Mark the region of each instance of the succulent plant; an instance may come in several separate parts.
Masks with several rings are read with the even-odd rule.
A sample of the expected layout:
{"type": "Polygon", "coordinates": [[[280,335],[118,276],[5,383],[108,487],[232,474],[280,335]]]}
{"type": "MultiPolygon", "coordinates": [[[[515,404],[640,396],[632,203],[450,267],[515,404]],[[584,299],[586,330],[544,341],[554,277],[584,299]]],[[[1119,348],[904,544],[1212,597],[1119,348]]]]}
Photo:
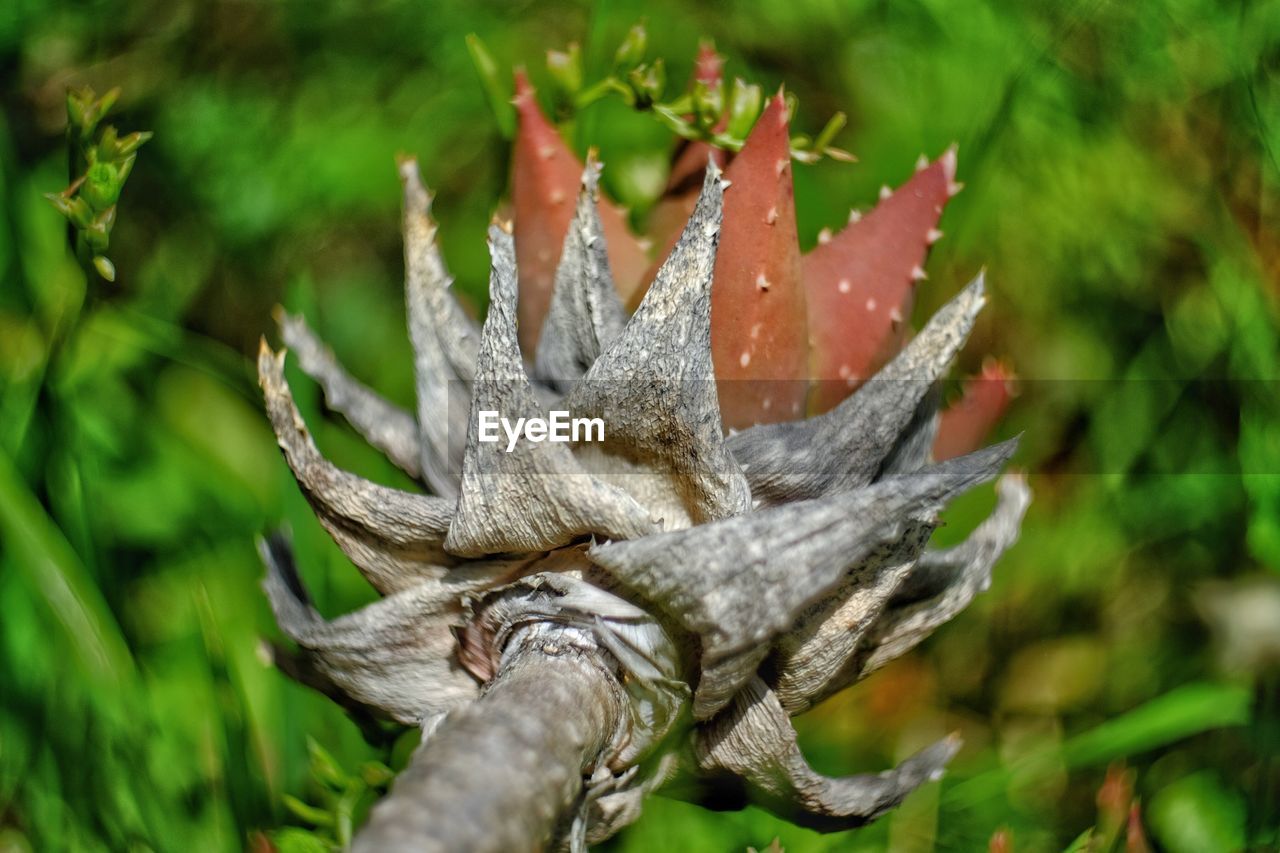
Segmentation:
{"type": "Polygon", "coordinates": [[[658,789],[723,809],[755,803],[806,826],[835,831],[871,822],[941,770],[959,745],[949,737],[886,772],[827,779],[806,764],[789,719],[911,649],[986,587],[994,561],[1014,542],[1030,494],[1020,475],[1000,478],[996,510],[961,545],[937,551],[927,543],[949,499],[998,475],[1014,451],[1013,440],[968,454],[1004,403],[1001,372],[953,412],[956,434],[938,463],[939,386],[985,300],[981,274],[906,342],[905,316],[941,206],[954,188],[955,152],[926,167],[875,210],[802,257],[796,241],[784,99],[771,99],[739,153],[729,159],[701,141],[686,147],[676,164],[664,212],[685,219],[645,289],[639,285],[651,261],[619,210],[598,197],[599,163],[579,164],[540,111],[526,82],[517,82],[513,223],[490,227],[489,313],[479,329],[453,298],[416,162],[402,160],[407,316],[415,357],[417,412],[406,413],[350,376],[300,318],[280,314],[283,338],[336,411],[431,494],[389,489],[339,469],[321,456],[291,398],[281,353],[262,346],[259,369],[267,410],[288,464],[322,524],[383,598],[330,622],[311,605],[283,537],[263,541],[267,590],[281,629],[299,648],[275,651],[282,669],[354,711],[422,728],[422,744],[355,840],[356,849],[508,850],[593,844],[637,818],[645,795],[658,789]],[[604,421],[602,441],[480,441],[479,412],[543,419],[551,408],[604,421]]]}

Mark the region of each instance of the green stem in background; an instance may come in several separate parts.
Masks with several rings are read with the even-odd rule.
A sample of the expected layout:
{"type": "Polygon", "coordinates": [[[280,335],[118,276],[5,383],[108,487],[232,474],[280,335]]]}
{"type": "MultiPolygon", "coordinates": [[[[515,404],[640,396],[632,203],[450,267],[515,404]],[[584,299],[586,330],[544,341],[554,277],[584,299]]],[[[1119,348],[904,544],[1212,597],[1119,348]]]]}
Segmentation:
{"type": "MultiPolygon", "coordinates": [[[[708,84],[697,80],[691,90],[664,101],[667,80],[663,60],[644,60],[648,37],[642,24],[633,25],[614,55],[613,70],[595,82],[584,82],[582,52],[576,42],[563,51],[547,51],[547,69],[553,84],[562,122],[572,121],[584,109],[613,96],[636,111],[651,114],[655,120],[682,139],[706,142],[724,150],[740,151],[765,102],[760,87],[735,77],[731,83],[708,84]]],[[[513,137],[515,116],[510,104],[511,93],[494,58],[477,33],[465,37],[472,60],[504,139],[513,137]]],[[[816,136],[797,135],[791,139],[791,157],[803,163],[814,163],[825,157],[844,162],[855,161],[852,154],[831,144],[846,122],[844,113],[836,113],[816,136]]],[[[789,114],[794,115],[797,106],[794,96],[788,93],[789,114]]]]}
{"type": "Polygon", "coordinates": [[[99,98],[89,86],[76,90],[69,90],[67,94],[69,186],[58,193],[49,193],[45,196],[70,223],[73,251],[87,273],[91,270],[106,281],[115,281],[115,266],[106,255],[117,214],[117,202],[135,162],[137,150],[153,135],[149,132],[136,132],[120,138],[115,126],[107,125],[98,131],[99,126],[119,97],[120,89],[115,87],[99,98]]]}

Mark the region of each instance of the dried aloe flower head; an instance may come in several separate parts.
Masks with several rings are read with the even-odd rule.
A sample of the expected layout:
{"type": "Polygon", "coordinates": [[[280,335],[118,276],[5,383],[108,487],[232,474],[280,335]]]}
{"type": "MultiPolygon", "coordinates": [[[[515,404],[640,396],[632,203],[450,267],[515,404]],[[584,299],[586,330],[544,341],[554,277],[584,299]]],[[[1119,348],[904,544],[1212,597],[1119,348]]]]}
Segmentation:
{"type": "Polygon", "coordinates": [[[954,190],[955,152],[924,168],[875,210],[802,257],[796,242],[785,112],[780,97],[767,106],[741,152],[729,160],[703,145],[699,164],[679,160],[665,211],[682,208],[684,223],[645,288],[638,283],[650,261],[598,190],[599,164],[576,162],[521,84],[514,173],[514,227],[490,227],[490,309],[481,329],[455,303],[415,161],[402,161],[407,316],[415,357],[417,412],[402,411],[350,376],[299,317],[280,315],[283,338],[334,409],[431,494],[388,489],[336,468],[319,453],[291,397],[280,354],[263,345],[258,365],[267,410],[288,464],[324,527],[384,598],[330,622],[312,607],[282,538],[263,542],[268,594],[281,628],[299,650],[276,653],[284,670],[352,709],[423,729],[423,744],[356,840],[356,849],[513,850],[594,843],[636,818],[645,794],[658,789],[725,808],[756,803],[805,826],[835,831],[871,822],[941,771],[959,744],[946,738],[886,772],[830,779],[808,767],[788,720],[914,647],[986,587],[993,564],[1015,539],[1030,493],[1019,475],[999,479],[997,508],[962,544],[942,551],[927,547],[940,511],[953,496],[1000,475],[1015,441],[968,453],[1004,403],[1003,387],[940,419],[938,387],[985,301],[981,274],[906,342],[904,319],[941,206],[954,190]],[[481,417],[546,418],[551,410],[603,422],[603,435],[590,441],[482,440],[481,417]],[[959,424],[951,442],[938,438],[940,420],[959,424]],[[687,200],[680,187],[692,177],[698,187],[687,200]]]}

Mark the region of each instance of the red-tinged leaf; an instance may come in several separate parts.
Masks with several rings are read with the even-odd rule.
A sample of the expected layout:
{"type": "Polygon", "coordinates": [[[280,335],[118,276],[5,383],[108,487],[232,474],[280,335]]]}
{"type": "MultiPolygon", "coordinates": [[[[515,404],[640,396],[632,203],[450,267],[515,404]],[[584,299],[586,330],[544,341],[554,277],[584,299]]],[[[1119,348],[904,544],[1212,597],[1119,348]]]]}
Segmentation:
{"type": "Polygon", "coordinates": [[[1008,367],[993,359],[988,359],[984,364],[980,375],[965,382],[961,399],[946,409],[942,414],[933,449],[934,460],[939,462],[975,451],[984,445],[986,438],[1003,415],[1014,393],[1015,376],[1008,367]]]}
{"type": "Polygon", "coordinates": [[[935,162],[919,169],[905,185],[888,195],[869,213],[855,218],[833,238],[823,240],[804,257],[803,268],[812,346],[812,377],[816,383],[810,409],[816,414],[834,407],[893,357],[903,346],[914,301],[915,282],[923,276],[923,266],[929,245],[942,235],[935,229],[945,203],[960,187],[955,183],[956,157],[954,146],[935,162]]]}
{"type": "Polygon", "coordinates": [[[1099,815],[1099,823],[1112,837],[1125,822],[1132,802],[1135,774],[1120,763],[1114,763],[1108,767],[1104,781],[1097,793],[1096,799],[1099,815]]]}
{"type": "Polygon", "coordinates": [[[804,289],[800,281],[801,263],[796,226],[787,113],[781,92],[767,106],[738,154],[724,174],[730,184],[725,197],[725,210],[712,293],[712,350],[724,427],[743,429],[754,424],[801,418],[807,394],[808,339],[804,289]]]}
{"type": "MultiPolygon", "coordinates": [[[[519,277],[518,313],[520,345],[525,354],[533,354],[551,298],[555,273],[574,210],[584,166],[545,117],[537,103],[534,90],[523,70],[516,70],[514,102],[518,121],[513,159],[512,202],[515,224],[515,244],[519,277]]],[[[639,281],[650,262],[640,242],[630,233],[623,210],[601,199],[600,214],[615,282],[624,300],[639,281]]]]}
{"type": "Polygon", "coordinates": [[[1012,833],[1006,828],[1001,828],[992,835],[989,841],[988,853],[1013,853],[1012,833]]]}
{"type": "Polygon", "coordinates": [[[724,58],[718,53],[713,42],[709,40],[704,40],[699,43],[698,55],[695,61],[694,80],[713,86],[718,85],[722,82],[723,74],[724,58]]]}
{"type": "Polygon", "coordinates": [[[1126,837],[1125,853],[1151,853],[1151,848],[1147,840],[1141,819],[1140,806],[1139,802],[1134,802],[1130,809],[1126,837]]]}

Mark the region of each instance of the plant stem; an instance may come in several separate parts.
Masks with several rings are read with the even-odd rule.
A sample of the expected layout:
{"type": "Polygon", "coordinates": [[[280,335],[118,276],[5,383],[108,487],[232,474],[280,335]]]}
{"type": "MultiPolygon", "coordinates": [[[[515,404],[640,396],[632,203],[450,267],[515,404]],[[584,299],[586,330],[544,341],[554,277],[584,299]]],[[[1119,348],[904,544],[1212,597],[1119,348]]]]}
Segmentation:
{"type": "Polygon", "coordinates": [[[449,716],[417,751],[387,797],[373,809],[369,821],[357,836],[354,851],[414,850],[419,851],[541,851],[577,805],[585,776],[613,735],[623,710],[620,689],[611,661],[585,631],[540,622],[522,629],[509,641],[501,669],[474,704],[449,716]]]}

